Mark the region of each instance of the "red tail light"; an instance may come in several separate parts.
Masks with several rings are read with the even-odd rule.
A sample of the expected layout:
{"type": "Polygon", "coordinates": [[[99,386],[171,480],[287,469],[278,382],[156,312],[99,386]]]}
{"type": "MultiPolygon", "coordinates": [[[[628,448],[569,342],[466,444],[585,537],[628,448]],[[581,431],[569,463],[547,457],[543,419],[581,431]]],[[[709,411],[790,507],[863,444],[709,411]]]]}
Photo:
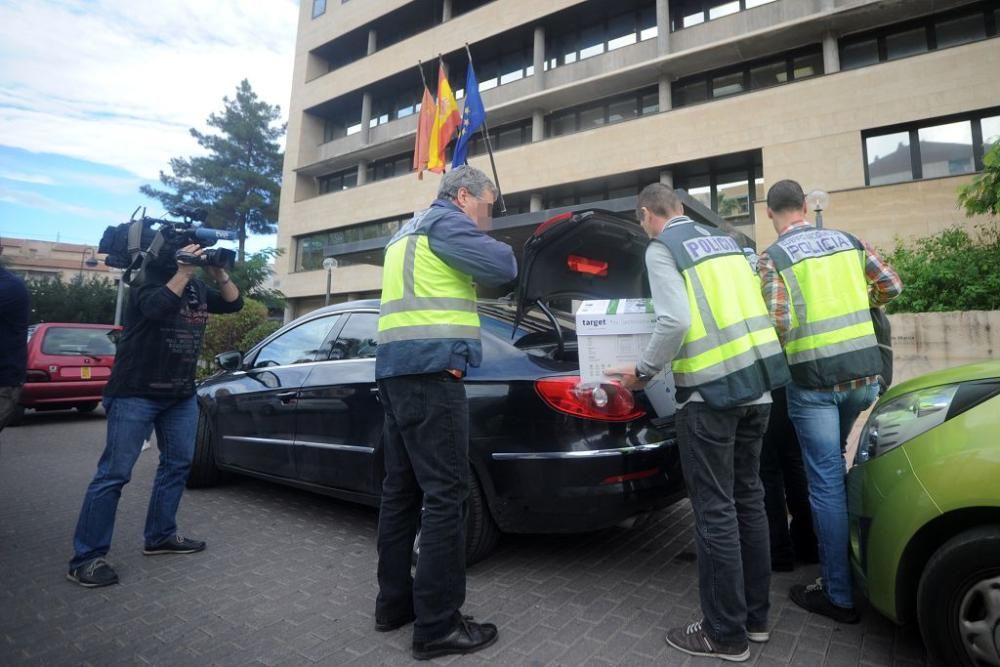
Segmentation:
{"type": "Polygon", "coordinates": [[[26,371],[26,382],[46,382],[50,381],[50,377],[48,373],[42,370],[32,370],[30,369],[26,371]]]}
{"type": "Polygon", "coordinates": [[[574,272],[601,277],[608,276],[608,262],[604,261],[596,260],[574,255],[569,255],[567,259],[567,264],[569,269],[574,272]]]}
{"type": "Polygon", "coordinates": [[[536,380],[535,387],[540,397],[551,407],[557,411],[577,417],[602,421],[621,422],[633,420],[644,415],[645,411],[636,407],[632,393],[616,382],[611,382],[597,386],[580,386],[580,378],[575,376],[559,376],[536,380]]]}

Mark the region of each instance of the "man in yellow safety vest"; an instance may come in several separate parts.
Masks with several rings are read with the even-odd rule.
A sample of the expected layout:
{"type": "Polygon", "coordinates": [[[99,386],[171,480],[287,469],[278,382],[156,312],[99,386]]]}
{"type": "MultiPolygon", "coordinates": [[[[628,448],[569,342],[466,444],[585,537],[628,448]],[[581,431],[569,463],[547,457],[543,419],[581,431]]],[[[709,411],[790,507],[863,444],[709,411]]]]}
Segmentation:
{"type": "Polygon", "coordinates": [[[787,388],[788,413],[798,436],[807,473],[810,500],[819,547],[822,577],[814,584],[793,586],[789,597],[801,607],[843,623],[856,623],[859,619],[853,601],[848,554],[848,525],[843,446],[858,415],[875,401],[879,392],[879,375],[883,366],[869,308],[886,304],[903,290],[899,277],[871,246],[848,233],[832,229],[820,229],[806,222],[807,209],[802,187],[793,180],[780,180],[767,193],[767,212],[779,237],[758,259],[764,299],[784,349],[793,381],[787,388]]]}

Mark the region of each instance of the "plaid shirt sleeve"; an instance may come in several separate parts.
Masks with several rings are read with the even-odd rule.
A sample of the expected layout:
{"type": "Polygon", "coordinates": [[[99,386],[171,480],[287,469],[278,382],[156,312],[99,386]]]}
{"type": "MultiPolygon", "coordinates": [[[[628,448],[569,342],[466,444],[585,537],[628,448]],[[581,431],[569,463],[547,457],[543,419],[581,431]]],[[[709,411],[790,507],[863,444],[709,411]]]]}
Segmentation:
{"type": "Polygon", "coordinates": [[[757,267],[762,286],[762,295],[767,306],[770,319],[776,330],[780,340],[784,345],[784,337],[791,328],[791,317],[789,307],[789,296],[785,285],[772,260],[764,253],[759,254],[757,267]]]}
{"type": "Polygon", "coordinates": [[[870,244],[862,241],[865,251],[865,267],[866,277],[869,284],[869,299],[871,306],[876,307],[882,306],[888,303],[902,292],[902,282],[899,276],[892,267],[887,264],[870,244]]]}

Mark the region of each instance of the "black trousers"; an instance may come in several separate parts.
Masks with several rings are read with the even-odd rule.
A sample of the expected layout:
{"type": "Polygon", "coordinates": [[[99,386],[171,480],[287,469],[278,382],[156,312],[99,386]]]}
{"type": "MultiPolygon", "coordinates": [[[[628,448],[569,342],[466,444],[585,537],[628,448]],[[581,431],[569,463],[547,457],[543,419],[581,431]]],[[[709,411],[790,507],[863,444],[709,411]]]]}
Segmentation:
{"type": "Polygon", "coordinates": [[[378,575],[379,591],[376,603],[376,616],[393,619],[415,612],[414,641],[435,640],[447,635],[455,625],[458,612],[465,600],[465,505],[469,490],[469,466],[468,457],[469,417],[464,384],[459,380],[444,372],[434,374],[393,377],[377,381],[385,414],[384,477],[378,528],[378,575]],[[411,576],[411,556],[418,525],[421,531],[420,551],[415,576],[411,576]]]}
{"type": "Polygon", "coordinates": [[[796,559],[807,562],[816,562],[818,558],[817,539],[813,529],[807,482],[799,443],[794,427],[788,415],[785,388],[771,391],[773,401],[769,425],[763,439],[760,462],[760,475],[765,494],[765,504],[769,526],[772,565],[784,569],[793,568],[796,559]]]}
{"type": "Polygon", "coordinates": [[[770,570],[767,521],[763,503],[763,491],[759,476],[759,459],[762,437],[768,421],[769,405],[756,405],[716,410],[700,402],[688,402],[677,414],[677,433],[680,457],[694,517],[701,606],[708,635],[718,642],[740,646],[746,644],[746,626],[766,627],[769,605],[770,570]]]}

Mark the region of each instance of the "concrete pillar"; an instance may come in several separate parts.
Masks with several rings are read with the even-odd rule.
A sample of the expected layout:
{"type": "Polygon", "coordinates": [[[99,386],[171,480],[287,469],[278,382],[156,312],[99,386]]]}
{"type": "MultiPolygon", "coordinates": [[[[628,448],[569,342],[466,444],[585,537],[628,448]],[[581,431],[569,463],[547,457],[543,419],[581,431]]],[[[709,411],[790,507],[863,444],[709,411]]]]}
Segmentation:
{"type": "Polygon", "coordinates": [[[658,55],[664,55],[670,52],[670,23],[669,0],[656,0],[657,45],[658,55]]]}
{"type": "Polygon", "coordinates": [[[670,170],[661,170],[659,174],[659,183],[672,187],[674,182],[673,176],[673,172],[670,170]]]}
{"type": "Polygon", "coordinates": [[[672,110],[672,77],[669,75],[661,74],[658,79],[658,97],[659,111],[662,112],[672,110]]]}
{"type": "Polygon", "coordinates": [[[360,186],[367,184],[367,169],[369,162],[363,159],[359,160],[357,168],[357,185],[360,186]]]}
{"type": "Polygon", "coordinates": [[[832,33],[827,33],[823,39],[823,56],[824,72],[827,74],[839,72],[840,70],[839,48],[837,39],[832,33]]]}
{"type": "Polygon", "coordinates": [[[532,113],[532,134],[531,139],[532,143],[544,140],[544,112],[540,110],[534,110],[532,113]]]}
{"type": "Polygon", "coordinates": [[[286,304],[284,310],[283,320],[283,324],[286,324],[290,322],[294,319],[294,309],[291,300],[286,300],[286,304]]]}
{"type": "Polygon", "coordinates": [[[363,95],[362,101],[361,124],[361,139],[363,144],[369,144],[369,136],[372,105],[372,94],[367,90],[363,95]]]}
{"type": "Polygon", "coordinates": [[[540,25],[535,27],[533,41],[533,64],[536,90],[543,90],[545,86],[545,73],[544,69],[545,59],[545,27],[540,25]]]}
{"type": "Polygon", "coordinates": [[[377,49],[377,33],[375,29],[371,28],[368,33],[367,55],[371,55],[375,53],[377,49]]]}
{"type": "Polygon", "coordinates": [[[449,21],[452,17],[452,0],[443,0],[442,17],[442,23],[449,21]]]}
{"type": "Polygon", "coordinates": [[[531,212],[535,212],[543,210],[543,198],[541,193],[532,193],[530,197],[529,210],[531,212]]]}

